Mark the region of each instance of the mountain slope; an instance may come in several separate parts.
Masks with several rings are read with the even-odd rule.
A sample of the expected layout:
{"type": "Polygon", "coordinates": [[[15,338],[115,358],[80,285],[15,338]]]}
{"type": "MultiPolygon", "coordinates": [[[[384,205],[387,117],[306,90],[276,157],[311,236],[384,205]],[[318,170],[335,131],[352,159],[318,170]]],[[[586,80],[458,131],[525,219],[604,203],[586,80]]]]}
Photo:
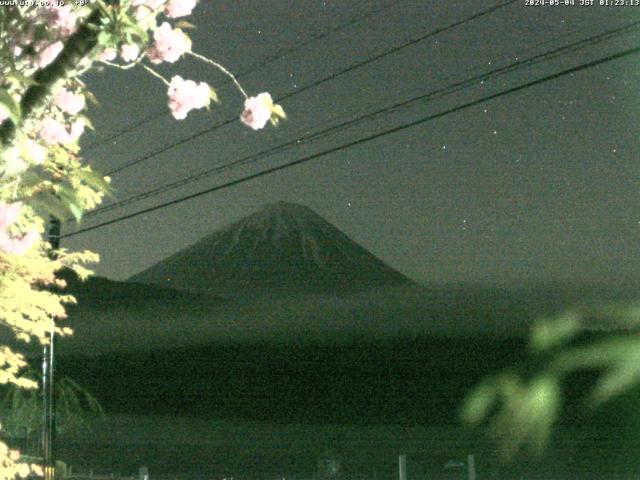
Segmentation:
{"type": "Polygon", "coordinates": [[[410,280],[387,265],[307,207],[284,202],[278,202],[208,236],[191,246],[131,277],[130,281],[172,287],[190,291],[232,297],[278,294],[355,292],[384,287],[413,285],[410,280]]]}

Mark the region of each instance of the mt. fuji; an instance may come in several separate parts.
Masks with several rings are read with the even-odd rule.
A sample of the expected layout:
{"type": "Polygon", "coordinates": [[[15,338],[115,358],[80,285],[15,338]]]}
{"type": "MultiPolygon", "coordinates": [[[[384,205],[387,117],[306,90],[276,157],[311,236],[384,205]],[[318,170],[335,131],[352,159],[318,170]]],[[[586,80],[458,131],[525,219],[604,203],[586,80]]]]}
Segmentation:
{"type": "Polygon", "coordinates": [[[195,244],[180,251],[130,278],[131,281],[226,297],[265,296],[284,294],[350,293],[385,287],[412,286],[413,282],[383,262],[306,206],[279,201],[265,208],[207,236],[195,244]]]}

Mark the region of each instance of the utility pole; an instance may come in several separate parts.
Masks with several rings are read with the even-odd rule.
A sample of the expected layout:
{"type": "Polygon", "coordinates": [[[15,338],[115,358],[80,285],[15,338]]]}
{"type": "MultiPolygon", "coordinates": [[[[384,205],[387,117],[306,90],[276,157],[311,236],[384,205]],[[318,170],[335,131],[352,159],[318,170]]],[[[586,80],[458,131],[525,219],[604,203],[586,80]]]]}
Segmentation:
{"type": "MultiPolygon", "coordinates": [[[[43,401],[43,415],[42,446],[44,469],[44,480],[54,480],[55,472],[55,460],[54,449],[56,429],[55,418],[54,372],[55,334],[53,327],[49,335],[49,343],[44,346],[43,353],[42,375],[43,381],[42,389],[43,401]]],[[[60,221],[55,218],[51,218],[47,230],[47,237],[52,249],[51,255],[55,256],[60,245],[61,225],[60,221]]]]}
{"type": "Polygon", "coordinates": [[[406,458],[406,454],[400,454],[399,457],[399,480],[407,480],[406,458]]]}
{"type": "Polygon", "coordinates": [[[475,460],[475,456],[473,454],[469,454],[467,457],[468,476],[468,480],[476,480],[475,460]]]}

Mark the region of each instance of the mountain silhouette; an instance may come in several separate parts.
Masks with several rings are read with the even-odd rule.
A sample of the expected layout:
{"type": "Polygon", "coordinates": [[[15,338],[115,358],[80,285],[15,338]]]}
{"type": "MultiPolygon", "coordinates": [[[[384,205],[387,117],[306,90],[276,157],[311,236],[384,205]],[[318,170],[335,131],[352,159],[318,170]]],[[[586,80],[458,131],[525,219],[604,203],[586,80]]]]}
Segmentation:
{"type": "Polygon", "coordinates": [[[130,281],[175,288],[200,293],[213,294],[225,297],[267,296],[278,294],[350,293],[378,288],[412,286],[412,281],[380,260],[308,207],[285,202],[277,202],[205,237],[194,245],[186,248],[131,277],[130,281]]]}

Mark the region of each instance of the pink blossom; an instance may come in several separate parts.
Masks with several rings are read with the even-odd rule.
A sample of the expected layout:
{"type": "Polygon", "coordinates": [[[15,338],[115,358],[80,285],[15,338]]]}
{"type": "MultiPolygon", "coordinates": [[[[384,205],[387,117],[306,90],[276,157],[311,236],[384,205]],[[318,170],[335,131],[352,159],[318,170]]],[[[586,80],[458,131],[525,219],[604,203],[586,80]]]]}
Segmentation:
{"type": "Polygon", "coordinates": [[[14,223],[17,219],[20,213],[22,206],[22,202],[17,202],[9,204],[4,202],[0,202],[0,230],[5,230],[14,223]]]}
{"type": "Polygon", "coordinates": [[[28,155],[33,164],[38,165],[43,163],[47,157],[48,152],[47,149],[35,141],[28,138],[24,143],[24,148],[28,151],[28,155]]]}
{"type": "Polygon", "coordinates": [[[157,64],[164,61],[173,63],[179,59],[183,54],[191,49],[191,41],[187,35],[180,29],[172,29],[168,22],[165,22],[154,31],[154,44],[147,52],[150,61],[157,64]]]}
{"type": "Polygon", "coordinates": [[[60,54],[64,47],[64,45],[60,40],[50,45],[39,51],[36,61],[38,67],[43,68],[45,67],[55,60],[56,57],[60,54]]]}
{"type": "Polygon", "coordinates": [[[67,139],[67,143],[77,141],[84,132],[85,128],[85,123],[81,120],[75,120],[71,125],[68,135],[67,139]]]}
{"type": "Polygon", "coordinates": [[[272,113],[273,102],[270,93],[262,93],[254,97],[246,98],[244,105],[244,110],[241,115],[240,120],[246,125],[255,130],[258,130],[263,128],[271,117],[272,113]]]}
{"type": "Polygon", "coordinates": [[[85,125],[82,120],[76,120],[71,126],[69,131],[64,124],[52,118],[45,118],[42,123],[38,134],[39,138],[48,145],[52,145],[60,143],[65,144],[78,140],[84,131],[85,125]]]}
{"type": "Polygon", "coordinates": [[[75,32],[78,18],[77,14],[70,5],[65,5],[63,6],[53,7],[57,9],[56,27],[59,28],[61,32],[64,36],[68,36],[75,32]]]}
{"type": "Polygon", "coordinates": [[[121,58],[126,62],[131,62],[137,59],[141,50],[137,44],[126,44],[121,46],[120,53],[121,58]]]}
{"type": "Polygon", "coordinates": [[[0,252],[15,254],[21,254],[31,247],[35,241],[39,238],[39,234],[35,231],[31,231],[19,236],[13,235],[8,231],[9,227],[17,221],[23,203],[17,202],[9,204],[4,202],[0,202],[0,252]]]}
{"type": "Polygon", "coordinates": [[[190,15],[194,7],[196,6],[197,0],[169,0],[168,4],[166,5],[165,12],[166,15],[171,18],[176,18],[184,16],[190,15]]]}
{"type": "Polygon", "coordinates": [[[143,6],[148,8],[152,10],[156,10],[162,7],[167,1],[168,0],[133,0],[132,5],[135,6],[143,6]]]}
{"type": "Polygon", "coordinates": [[[69,5],[57,5],[46,8],[41,14],[44,18],[50,28],[57,29],[63,37],[67,37],[75,32],[78,18],[78,15],[74,9],[69,5]]]}
{"type": "Polygon", "coordinates": [[[106,48],[99,53],[97,58],[101,61],[111,61],[115,59],[117,55],[117,53],[116,49],[112,48],[108,47],[110,48],[106,48]]]}
{"type": "Polygon", "coordinates": [[[62,111],[71,115],[75,115],[81,111],[85,106],[85,99],[83,95],[74,93],[62,87],[54,96],[53,103],[62,110],[62,111]]]}
{"type": "Polygon", "coordinates": [[[62,143],[67,143],[68,133],[64,125],[60,122],[50,117],[43,119],[38,135],[46,144],[51,145],[62,143]]]}
{"type": "Polygon", "coordinates": [[[37,241],[40,236],[38,232],[32,231],[26,233],[20,236],[13,236],[7,232],[0,232],[0,252],[17,255],[22,255],[37,241]]]}
{"type": "Polygon", "coordinates": [[[189,80],[185,80],[177,74],[171,80],[168,92],[169,101],[168,104],[172,114],[177,120],[185,119],[189,111],[209,105],[211,91],[209,85],[204,82],[196,83],[195,81],[189,80]]]}

